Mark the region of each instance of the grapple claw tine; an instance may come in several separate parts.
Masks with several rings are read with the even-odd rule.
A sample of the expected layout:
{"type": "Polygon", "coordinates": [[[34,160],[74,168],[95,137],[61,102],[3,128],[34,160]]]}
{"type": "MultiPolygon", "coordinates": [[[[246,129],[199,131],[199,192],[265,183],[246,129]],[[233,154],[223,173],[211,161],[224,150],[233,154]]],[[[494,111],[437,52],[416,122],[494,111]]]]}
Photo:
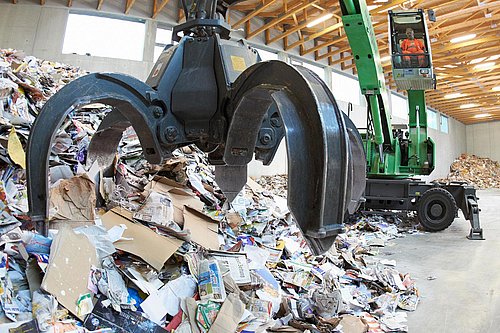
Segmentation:
{"type": "MultiPolygon", "coordinates": [[[[28,202],[30,210],[30,216],[40,232],[46,234],[47,230],[48,207],[49,203],[48,196],[48,163],[53,140],[58,129],[68,114],[82,106],[95,103],[103,103],[111,106],[124,118],[132,124],[139,136],[146,158],[153,163],[159,163],[162,159],[160,146],[154,130],[156,122],[150,111],[151,103],[148,97],[151,88],[141,81],[125,75],[117,74],[89,74],[68,84],[48,100],[43,107],[34,124],[28,140],[27,159],[27,170],[28,202]]],[[[124,125],[123,121],[118,123],[124,125]]]]}
{"type": "Polygon", "coordinates": [[[246,164],[242,166],[230,166],[226,165],[222,166],[215,166],[215,176],[217,184],[223,192],[229,203],[233,201],[243,188],[246,183],[247,177],[247,166],[246,164]]]}
{"type": "Polygon", "coordinates": [[[96,161],[101,168],[108,167],[113,163],[118,146],[122,137],[123,133],[132,124],[118,111],[114,110],[107,114],[99,126],[89,145],[87,159],[87,166],[91,166],[96,161]]]}
{"type": "MultiPolygon", "coordinates": [[[[239,137],[243,132],[248,136],[245,142],[258,142],[258,131],[248,129],[262,122],[262,118],[269,106],[265,104],[258,108],[259,103],[252,103],[252,99],[259,101],[267,100],[264,95],[271,97],[277,107],[285,128],[288,157],[288,205],[313,252],[318,255],[328,250],[334,242],[336,236],[343,231],[343,223],[348,213],[348,207],[360,201],[359,191],[351,191],[354,176],[364,179],[364,169],[354,168],[365,162],[362,145],[355,135],[350,135],[342,113],[337,106],[332,94],[320,78],[306,68],[295,68],[280,61],[271,61],[254,65],[243,72],[236,82],[232,109],[228,113],[232,115],[232,121],[228,133],[228,138],[239,137]],[[248,113],[255,116],[252,124],[240,119],[248,119],[248,113]]],[[[233,153],[246,150],[237,139],[234,144],[227,144],[224,157],[224,161],[235,161],[233,153]]]]}

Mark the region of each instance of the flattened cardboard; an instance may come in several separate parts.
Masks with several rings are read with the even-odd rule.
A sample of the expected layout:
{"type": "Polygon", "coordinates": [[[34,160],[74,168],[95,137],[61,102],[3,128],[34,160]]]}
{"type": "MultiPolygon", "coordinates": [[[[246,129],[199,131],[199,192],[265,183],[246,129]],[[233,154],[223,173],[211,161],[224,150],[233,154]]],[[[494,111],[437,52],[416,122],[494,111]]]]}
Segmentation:
{"type": "Polygon", "coordinates": [[[345,333],[363,333],[367,332],[368,328],[368,326],[362,319],[352,315],[342,315],[341,318],[342,318],[341,322],[342,328],[345,333]]]}
{"type": "Polygon", "coordinates": [[[191,191],[187,191],[185,187],[173,181],[163,177],[155,177],[151,184],[150,191],[155,191],[159,193],[168,194],[172,201],[174,208],[174,220],[181,228],[184,224],[183,207],[187,206],[199,211],[203,210],[204,204],[191,191]]]}
{"type": "Polygon", "coordinates": [[[204,203],[200,201],[197,197],[191,195],[182,190],[176,189],[175,188],[169,191],[174,207],[174,221],[182,227],[184,226],[184,218],[183,211],[185,206],[192,208],[195,210],[200,211],[204,208],[204,203]]]}
{"type": "Polygon", "coordinates": [[[184,230],[189,229],[191,234],[191,239],[196,243],[202,246],[207,249],[217,250],[219,249],[218,230],[218,222],[203,214],[195,210],[188,207],[184,207],[184,230]]]}
{"type": "Polygon", "coordinates": [[[95,185],[88,177],[85,173],[84,175],[75,176],[70,179],[63,179],[50,190],[50,201],[51,211],[55,211],[55,214],[50,219],[55,220],[86,221],[94,221],[94,210],[96,203],[95,185]]]}
{"type": "Polygon", "coordinates": [[[50,259],[42,283],[41,288],[54,296],[58,302],[79,319],[83,320],[83,317],[78,317],[78,312],[77,301],[81,295],[89,293],[88,287],[88,279],[91,267],[92,266],[100,267],[97,257],[96,249],[86,236],[82,234],[76,234],[68,227],[60,229],[52,243],[50,259]]]}
{"type": "Polygon", "coordinates": [[[123,235],[124,238],[132,238],[132,240],[119,240],[113,244],[117,249],[137,255],[154,268],[159,271],[167,260],[172,256],[183,243],[183,241],[175,238],[169,238],[159,235],[150,229],[140,224],[132,222],[132,213],[126,210],[118,208],[108,212],[100,217],[103,224],[108,230],[115,226],[123,224],[127,227],[123,235]]]}

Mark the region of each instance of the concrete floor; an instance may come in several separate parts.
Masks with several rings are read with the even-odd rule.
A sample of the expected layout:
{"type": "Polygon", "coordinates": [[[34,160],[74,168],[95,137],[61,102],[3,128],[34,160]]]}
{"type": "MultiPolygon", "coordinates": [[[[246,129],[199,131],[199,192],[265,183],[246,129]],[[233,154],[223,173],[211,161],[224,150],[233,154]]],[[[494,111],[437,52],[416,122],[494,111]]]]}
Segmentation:
{"type": "Polygon", "coordinates": [[[408,325],[410,333],[465,333],[472,332],[489,333],[500,333],[500,189],[479,191],[480,220],[486,241],[469,241],[465,237],[468,233],[470,224],[463,217],[457,218],[449,228],[441,232],[416,235],[409,235],[405,238],[394,240],[395,244],[381,249],[380,253],[382,257],[397,260],[396,268],[402,273],[409,273],[415,279],[421,294],[421,300],[416,311],[408,313],[408,325]],[[428,276],[435,276],[436,280],[428,280],[428,276]]]}

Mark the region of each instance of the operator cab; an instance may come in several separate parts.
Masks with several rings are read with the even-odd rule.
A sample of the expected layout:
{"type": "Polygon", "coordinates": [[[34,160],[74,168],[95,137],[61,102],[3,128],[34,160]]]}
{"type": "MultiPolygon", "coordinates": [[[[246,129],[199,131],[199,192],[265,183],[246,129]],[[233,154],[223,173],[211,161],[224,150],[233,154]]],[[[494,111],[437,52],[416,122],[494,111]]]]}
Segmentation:
{"type": "Polygon", "coordinates": [[[389,34],[393,76],[398,89],[403,90],[420,90],[435,89],[435,76],[433,72],[430,41],[424,13],[421,9],[410,11],[389,11],[389,34]]]}

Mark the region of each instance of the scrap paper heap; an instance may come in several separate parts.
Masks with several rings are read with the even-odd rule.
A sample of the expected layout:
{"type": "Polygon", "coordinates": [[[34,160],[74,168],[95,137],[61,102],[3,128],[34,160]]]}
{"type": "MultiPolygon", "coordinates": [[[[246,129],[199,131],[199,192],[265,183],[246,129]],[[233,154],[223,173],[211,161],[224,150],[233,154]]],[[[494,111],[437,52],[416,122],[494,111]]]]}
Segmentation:
{"type": "Polygon", "coordinates": [[[438,180],[444,182],[458,181],[465,182],[481,189],[494,188],[500,188],[500,162],[492,160],[489,158],[479,157],[475,155],[469,155],[464,153],[451,164],[450,168],[450,172],[446,178],[438,180]]]}

